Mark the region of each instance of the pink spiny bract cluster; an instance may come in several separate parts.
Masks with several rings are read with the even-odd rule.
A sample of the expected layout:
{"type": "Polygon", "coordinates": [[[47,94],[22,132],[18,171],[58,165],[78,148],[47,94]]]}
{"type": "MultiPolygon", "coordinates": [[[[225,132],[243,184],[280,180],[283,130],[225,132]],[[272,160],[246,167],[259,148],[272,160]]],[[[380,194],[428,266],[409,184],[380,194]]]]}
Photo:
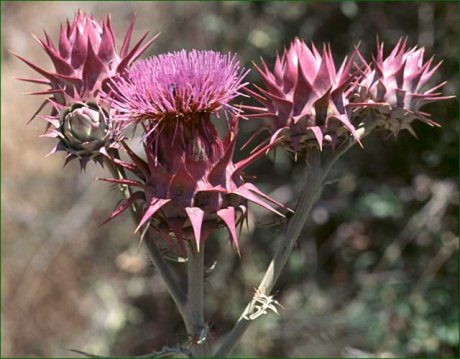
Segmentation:
{"type": "MultiPolygon", "coordinates": [[[[32,119],[38,114],[47,103],[51,103],[53,107],[51,114],[43,117],[48,123],[46,137],[60,137],[61,141],[50,153],[61,150],[67,152],[66,163],[73,158],[78,158],[83,169],[91,158],[101,163],[101,155],[105,153],[109,147],[113,147],[116,139],[120,138],[119,133],[106,135],[99,139],[97,147],[84,145],[89,150],[83,151],[81,144],[73,147],[74,141],[64,141],[69,136],[63,130],[64,119],[62,114],[77,103],[91,102],[101,107],[96,111],[103,112],[100,96],[106,88],[107,81],[117,74],[121,73],[135,61],[154,41],[155,37],[142,44],[148,33],[144,34],[138,42],[129,50],[134,23],[134,18],[130,23],[120,50],[117,49],[116,40],[109,15],[106,21],[98,22],[92,17],[79,10],[76,14],[72,23],[67,21],[66,25],[61,25],[58,46],[55,46],[49,35],[45,31],[45,40],[36,39],[52,61],[56,72],[49,72],[20,56],[15,54],[20,59],[45,78],[43,79],[32,79],[24,78],[20,80],[48,85],[51,89],[33,94],[50,96],[42,105],[34,115],[32,119]]],[[[119,131],[111,123],[111,117],[105,116],[105,122],[115,132],[119,131]]],[[[88,129],[91,121],[87,121],[88,129]]]]}
{"type": "MultiPolygon", "coordinates": [[[[56,102],[62,105],[67,105],[74,100],[83,101],[96,98],[99,94],[106,80],[123,71],[149,47],[156,37],[151,39],[141,46],[148,33],[144,34],[138,42],[129,50],[134,23],[134,18],[131,22],[124,38],[123,43],[119,51],[117,50],[116,39],[111,23],[110,17],[100,23],[90,16],[79,10],[76,14],[72,24],[67,21],[66,25],[61,25],[58,47],[56,47],[49,36],[45,31],[45,41],[35,37],[39,44],[51,59],[55,68],[55,72],[50,72],[43,69],[18,55],[15,55],[45,78],[45,80],[38,79],[39,83],[47,84],[53,89],[43,94],[51,94],[56,102]]],[[[33,79],[22,79],[26,81],[37,82],[33,79]]]]}
{"type": "Polygon", "coordinates": [[[262,77],[265,89],[255,86],[258,91],[247,90],[254,99],[261,103],[264,107],[244,106],[252,113],[247,116],[265,118],[272,139],[282,138],[283,145],[297,153],[299,146],[304,145],[302,149],[307,150],[308,146],[318,146],[321,150],[325,143],[334,147],[337,139],[351,136],[359,142],[356,130],[357,123],[370,114],[377,120],[377,126],[395,133],[405,128],[415,135],[410,124],[415,118],[431,125],[436,125],[426,112],[420,112],[420,107],[429,102],[444,100],[450,98],[435,92],[446,83],[440,84],[430,89],[425,86],[437,69],[439,64],[431,68],[432,58],[427,62],[423,61],[424,48],[406,49],[406,43],[400,40],[388,57],[383,59],[383,45],[377,45],[377,58],[370,63],[366,61],[357,49],[341,63],[340,69],[336,70],[330,46],[325,46],[321,55],[312,43],[311,49],[301,40],[295,39],[281,58],[277,56],[273,72],[262,61],[263,69],[256,67],[262,77]],[[364,70],[356,66],[352,60],[357,56],[363,61],[364,70]]]}
{"type": "Polygon", "coordinates": [[[432,67],[433,57],[424,63],[424,49],[416,47],[407,50],[406,40],[400,39],[388,56],[384,59],[383,50],[383,43],[377,43],[377,57],[373,59],[371,64],[366,65],[367,68],[359,84],[356,96],[358,102],[353,105],[359,107],[371,106],[376,113],[375,115],[380,118],[379,125],[383,128],[395,132],[405,129],[416,137],[411,125],[414,120],[419,120],[432,126],[439,126],[436,122],[430,119],[428,113],[419,110],[426,103],[448,99],[453,96],[442,96],[438,91],[446,82],[437,85],[431,88],[427,84],[435,73],[441,62],[432,67]]]}
{"type": "Polygon", "coordinates": [[[347,92],[352,86],[353,75],[351,70],[353,63],[353,55],[343,61],[339,69],[336,69],[330,48],[325,46],[321,55],[313,44],[310,49],[302,40],[295,39],[281,58],[277,56],[273,73],[263,61],[263,70],[255,66],[261,76],[266,89],[255,86],[259,92],[247,91],[265,107],[245,107],[255,114],[249,116],[266,118],[273,140],[285,134],[293,150],[297,153],[300,144],[318,145],[321,149],[325,141],[335,143],[338,136],[348,133],[356,137],[355,128],[351,121],[351,114],[347,108],[348,102],[347,92]]]}
{"type": "Polygon", "coordinates": [[[117,110],[116,118],[123,122],[126,126],[132,123],[144,122],[150,130],[166,122],[179,122],[196,114],[207,113],[219,114],[220,110],[233,114],[239,111],[229,102],[239,95],[241,88],[246,85],[242,82],[247,72],[240,68],[239,63],[235,56],[226,55],[213,51],[203,51],[193,50],[189,52],[183,50],[179,52],[156,56],[146,60],[139,61],[128,70],[126,76],[120,77],[113,83],[112,107],[117,110]]]}
{"type": "Polygon", "coordinates": [[[194,238],[198,251],[211,232],[221,225],[226,226],[233,243],[239,252],[236,230],[237,226],[242,224],[247,215],[247,202],[251,201],[275,213],[281,214],[259,198],[283,206],[262,193],[255,185],[243,182],[242,170],[267,151],[267,147],[261,149],[249,157],[237,163],[233,163],[238,121],[235,116],[225,140],[222,140],[208,118],[203,120],[196,129],[194,136],[185,144],[171,140],[173,127],[165,128],[160,135],[147,137],[145,144],[146,162],[128,148],[127,152],[132,162],[117,161],[117,163],[137,176],[140,180],[112,179],[103,179],[106,181],[141,188],[143,191],[136,192],[115,211],[109,219],[113,218],[129,207],[136,199],[145,202],[145,212],[139,224],[138,229],[146,224],[151,225],[169,241],[175,236],[180,249],[183,249],[183,242],[194,238]]]}

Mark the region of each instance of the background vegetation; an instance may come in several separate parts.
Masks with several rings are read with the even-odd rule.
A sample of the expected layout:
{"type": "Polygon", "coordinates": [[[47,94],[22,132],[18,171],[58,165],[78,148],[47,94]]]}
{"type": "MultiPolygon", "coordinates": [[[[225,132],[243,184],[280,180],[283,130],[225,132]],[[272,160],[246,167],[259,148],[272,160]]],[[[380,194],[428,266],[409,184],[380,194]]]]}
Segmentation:
{"type": "MultiPolygon", "coordinates": [[[[52,66],[30,35],[46,29],[56,40],[60,23],[71,17],[78,7],[99,17],[110,11],[117,34],[123,35],[132,13],[137,13],[136,38],[146,31],[163,32],[147,55],[182,49],[205,48],[236,52],[247,69],[262,56],[270,64],[295,35],[318,44],[329,41],[338,60],[357,43],[367,56],[374,50],[376,34],[390,47],[402,36],[408,36],[410,45],[423,45],[428,55],[444,61],[435,80],[446,81],[445,94],[458,94],[458,4],[451,2],[329,3],[277,2],[2,2],[2,356],[74,356],[68,348],[113,355],[140,355],[184,339],[186,333],[160,279],[139,247],[128,214],[101,228],[100,224],[116,205],[116,192],[93,178],[106,175],[103,169],[92,166],[81,175],[76,162],[62,169],[62,155],[43,158],[53,145],[51,140],[37,138],[45,126],[39,120],[24,126],[42,100],[20,94],[38,89],[13,79],[33,73],[8,52],[8,48],[46,67],[52,66]]],[[[416,124],[417,140],[402,132],[397,139],[375,135],[365,139],[364,150],[355,147],[336,166],[327,189],[315,208],[289,264],[276,289],[276,297],[283,306],[280,317],[270,314],[253,323],[234,355],[244,356],[458,356],[458,195],[456,178],[458,173],[458,101],[453,100],[425,108],[444,126],[438,129],[416,124]]],[[[207,263],[217,260],[216,270],[209,275],[207,312],[214,341],[229,330],[250,297],[283,231],[283,223],[255,207],[248,231],[242,233],[242,259],[229,247],[224,230],[209,240],[207,263]]],[[[293,206],[299,193],[301,171],[284,152],[278,151],[276,161],[268,157],[248,170],[263,190],[293,206]]],[[[262,123],[253,120],[242,123],[242,141],[262,123]]],[[[259,81],[256,71],[251,71],[249,81],[259,81]]]]}

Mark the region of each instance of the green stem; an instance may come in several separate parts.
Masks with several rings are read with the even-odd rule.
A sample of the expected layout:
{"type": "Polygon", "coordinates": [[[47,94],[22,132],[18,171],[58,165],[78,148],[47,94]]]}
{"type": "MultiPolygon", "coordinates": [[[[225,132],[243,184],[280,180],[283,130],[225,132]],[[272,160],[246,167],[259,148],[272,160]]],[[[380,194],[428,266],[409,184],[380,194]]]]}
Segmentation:
{"type": "Polygon", "coordinates": [[[176,305],[185,323],[186,321],[186,308],[187,298],[186,296],[180,287],[170,268],[166,263],[163,258],[155,242],[155,240],[151,230],[149,230],[146,235],[144,242],[145,244],[153,264],[162,278],[166,286],[168,291],[176,305]]]}
{"type": "Polygon", "coordinates": [[[198,252],[194,251],[190,243],[187,246],[187,250],[188,290],[187,315],[186,325],[188,333],[192,340],[192,352],[195,357],[208,357],[210,353],[209,344],[207,338],[207,333],[208,329],[204,319],[204,247],[198,252]]]}

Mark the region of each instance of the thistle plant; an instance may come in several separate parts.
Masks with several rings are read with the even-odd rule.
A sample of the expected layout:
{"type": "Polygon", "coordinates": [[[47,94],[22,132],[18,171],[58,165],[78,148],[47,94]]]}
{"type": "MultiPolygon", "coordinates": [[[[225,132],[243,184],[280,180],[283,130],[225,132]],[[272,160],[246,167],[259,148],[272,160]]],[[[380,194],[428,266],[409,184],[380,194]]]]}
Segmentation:
{"type": "Polygon", "coordinates": [[[55,149],[67,152],[67,161],[77,157],[84,168],[90,159],[105,164],[112,175],[101,180],[118,185],[124,198],[106,222],[128,210],[134,219],[133,231],[140,234],[140,244],[146,246],[153,264],[160,274],[183,319],[189,339],[175,348],[167,348],[151,355],[183,354],[196,357],[228,356],[253,320],[271,311],[278,312],[281,307],[271,291],[292,252],[313,205],[319,197],[331,167],[351,147],[373,132],[382,129],[395,133],[405,128],[413,133],[411,122],[416,119],[431,125],[437,124],[421,108],[424,104],[449,99],[436,92],[444,83],[430,88],[427,84],[439,66],[423,60],[423,48],[406,49],[406,42],[400,41],[385,59],[382,44],[378,44],[376,57],[368,62],[356,47],[337,67],[330,45],[324,45],[320,53],[313,43],[309,47],[303,40],[295,39],[281,57],[277,56],[273,69],[264,61],[254,67],[261,76],[264,88],[243,82],[248,71],[240,67],[237,56],[214,51],[194,50],[159,54],[144,60],[136,60],[154,39],[141,46],[146,35],[129,51],[129,45],[133,28],[132,21],[119,52],[109,18],[101,23],[79,11],[72,23],[62,27],[57,50],[47,33],[44,40],[38,40],[53,62],[56,72],[52,74],[17,56],[45,78],[24,80],[49,85],[52,89],[39,93],[50,96],[45,103],[52,103],[52,113],[42,116],[48,123],[47,136],[59,139],[55,149]],[[250,201],[280,216],[287,217],[284,238],[280,241],[254,296],[232,329],[215,349],[209,337],[209,323],[205,322],[204,259],[207,240],[218,228],[225,228],[236,253],[241,254],[237,233],[248,215],[250,201]],[[294,211],[266,195],[245,175],[250,165],[277,147],[294,153],[296,162],[305,172],[304,184],[294,211]],[[263,120],[262,126],[269,135],[256,144],[251,154],[239,161],[234,161],[239,125],[242,118],[252,121],[263,120]],[[185,258],[188,288],[182,288],[159,248],[167,246],[176,258],[185,258]],[[137,153],[130,144],[134,133],[140,134],[142,145],[137,153]],[[243,95],[261,103],[258,107],[244,102],[243,95]],[[216,122],[227,129],[223,136],[217,131],[216,122]]]}

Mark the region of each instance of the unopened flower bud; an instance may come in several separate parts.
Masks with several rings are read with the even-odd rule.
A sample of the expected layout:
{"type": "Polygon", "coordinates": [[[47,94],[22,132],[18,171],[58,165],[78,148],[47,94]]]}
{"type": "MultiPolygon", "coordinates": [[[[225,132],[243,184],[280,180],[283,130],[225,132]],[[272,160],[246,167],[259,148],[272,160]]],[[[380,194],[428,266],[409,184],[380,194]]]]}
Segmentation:
{"type": "Polygon", "coordinates": [[[105,119],[105,115],[102,110],[88,107],[79,107],[68,113],[63,120],[64,135],[70,141],[75,142],[76,145],[97,140],[102,140],[107,133],[108,128],[105,119]]]}
{"type": "Polygon", "coordinates": [[[54,132],[53,136],[61,139],[54,151],[64,151],[68,153],[67,162],[74,158],[78,158],[83,169],[89,160],[95,160],[100,163],[102,162],[102,154],[107,154],[107,149],[111,147],[116,147],[120,138],[119,131],[111,126],[108,116],[105,110],[96,104],[91,102],[85,103],[80,102],[73,104],[70,108],[66,109],[61,112],[60,126],[54,132]]]}

